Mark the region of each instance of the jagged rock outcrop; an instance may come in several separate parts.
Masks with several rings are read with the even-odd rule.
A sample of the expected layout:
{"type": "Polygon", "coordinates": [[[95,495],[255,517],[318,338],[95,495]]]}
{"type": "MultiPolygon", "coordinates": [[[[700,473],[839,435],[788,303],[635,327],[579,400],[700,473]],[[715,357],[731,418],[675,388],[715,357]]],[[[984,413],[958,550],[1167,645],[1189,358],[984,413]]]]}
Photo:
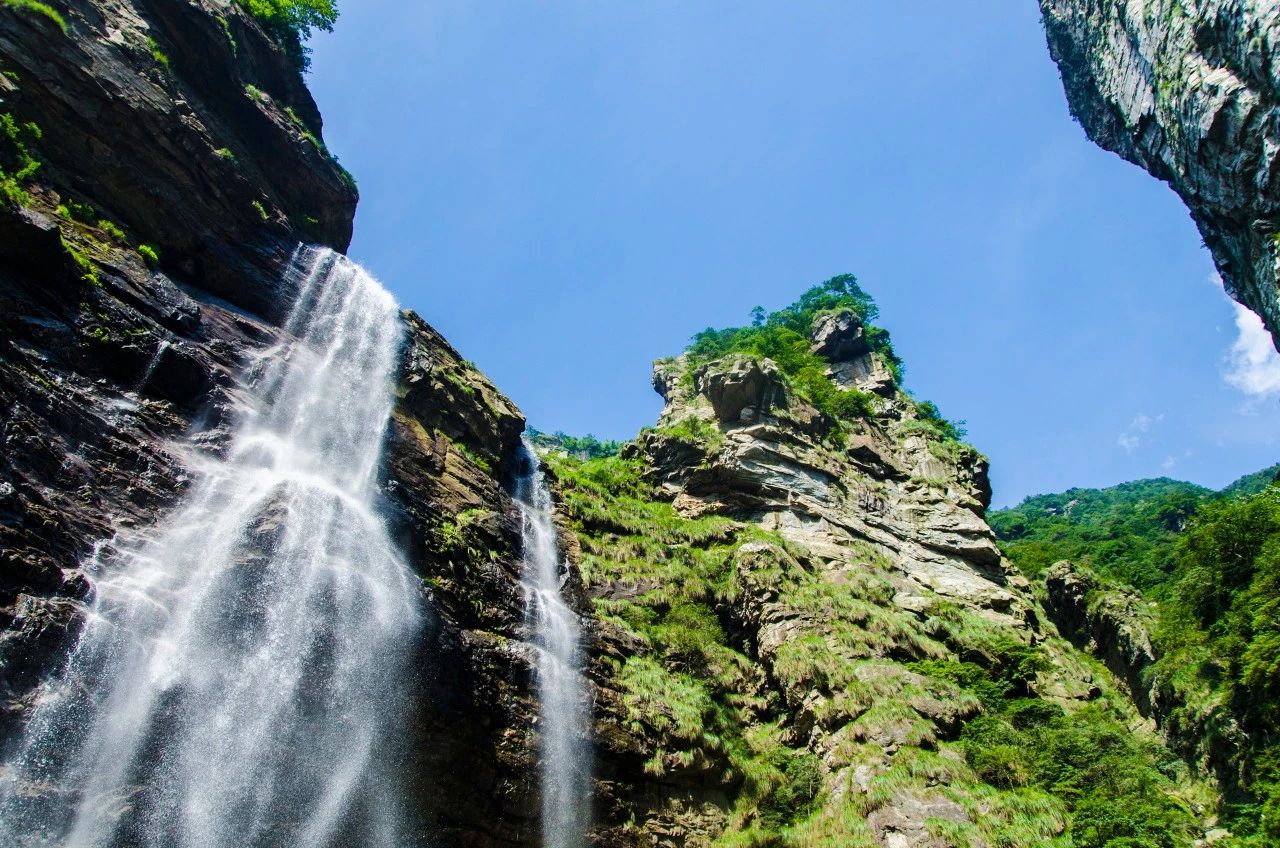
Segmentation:
{"type": "Polygon", "coordinates": [[[1153,693],[1145,674],[1155,662],[1156,657],[1150,634],[1154,619],[1149,603],[1144,601],[1136,591],[1116,589],[1103,591],[1096,577],[1065,560],[1052,566],[1045,574],[1046,596],[1044,606],[1047,613],[1062,634],[1079,647],[1098,657],[1126,686],[1129,694],[1143,716],[1153,716],[1153,693]]]}
{"type": "Polygon", "coordinates": [[[1150,603],[1132,589],[1103,583],[1093,574],[1069,561],[1055,563],[1045,574],[1044,609],[1059,631],[1076,645],[1100,659],[1125,686],[1130,697],[1143,716],[1153,719],[1170,748],[1205,775],[1213,775],[1228,791],[1242,785],[1242,778],[1249,765],[1249,739],[1229,704],[1207,691],[1188,690],[1168,678],[1174,671],[1157,667],[1160,655],[1151,636],[1157,620],[1150,603]]]}
{"type": "Polygon", "coordinates": [[[1060,69],[1070,108],[1095,143],[1142,167],[1171,186],[1186,203],[1232,296],[1259,315],[1280,344],[1280,240],[1280,53],[1280,12],[1273,3],[1251,0],[1039,0],[1050,51],[1060,69]]]}
{"type": "MultiPolygon", "coordinates": [[[[928,846],[999,843],[1015,815],[973,775],[955,739],[983,711],[979,701],[936,673],[939,668],[1008,668],[1011,655],[1041,657],[1014,687],[1050,710],[1077,709],[1096,700],[1108,686],[1038,615],[1028,582],[1004,561],[982,516],[990,498],[984,458],[917,417],[919,406],[895,386],[863,420],[838,427],[793,390],[777,365],[765,359],[733,354],[701,365],[682,357],[655,363],[654,385],[667,402],[657,427],[643,432],[615,464],[579,473],[567,458],[560,467],[559,493],[579,546],[574,553],[596,612],[591,673],[596,687],[599,822],[594,844],[609,846],[707,845],[721,836],[748,844],[776,844],[778,827],[805,821],[793,844],[928,846]]],[[[825,314],[816,321],[814,349],[842,361],[873,355],[860,345],[861,323],[825,314]]],[[[1054,840],[1066,826],[1064,813],[1047,809],[1016,838],[1054,840]]]]}

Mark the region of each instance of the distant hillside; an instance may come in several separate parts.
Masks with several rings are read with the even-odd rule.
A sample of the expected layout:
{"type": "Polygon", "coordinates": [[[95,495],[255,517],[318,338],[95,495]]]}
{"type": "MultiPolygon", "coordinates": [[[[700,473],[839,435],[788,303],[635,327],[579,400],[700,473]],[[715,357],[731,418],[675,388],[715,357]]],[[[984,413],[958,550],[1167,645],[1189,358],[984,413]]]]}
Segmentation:
{"type": "Polygon", "coordinates": [[[1173,572],[1173,549],[1178,535],[1206,502],[1258,494],[1280,474],[1279,464],[1245,475],[1218,492],[1192,483],[1165,478],[1145,479],[1100,489],[1074,488],[1061,493],[1029,497],[1015,507],[989,512],[988,519],[1006,555],[1027,575],[1036,576],[1053,563],[1067,558],[1087,566],[1102,576],[1148,591],[1163,585],[1173,572]]]}

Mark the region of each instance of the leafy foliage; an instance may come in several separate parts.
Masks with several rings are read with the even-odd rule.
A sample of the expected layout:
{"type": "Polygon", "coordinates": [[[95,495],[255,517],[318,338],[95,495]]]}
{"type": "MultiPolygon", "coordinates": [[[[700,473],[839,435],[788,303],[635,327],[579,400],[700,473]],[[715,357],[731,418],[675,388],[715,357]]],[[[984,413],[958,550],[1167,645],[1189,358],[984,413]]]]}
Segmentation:
{"type": "Polygon", "coordinates": [[[1104,489],[1070,489],[1063,493],[1028,498],[1015,508],[989,512],[988,519],[1007,555],[1026,573],[1033,577],[1055,562],[1065,559],[1085,564],[1102,576],[1143,589],[1152,589],[1165,583],[1174,571],[1173,552],[1178,534],[1212,492],[1196,485],[1164,478],[1130,482],[1104,489]]]}
{"type": "Polygon", "coordinates": [[[880,313],[873,298],[863,290],[853,275],[843,274],[810,288],[797,301],[771,314],[758,306],[753,309],[751,325],[721,329],[708,328],[695,335],[685,352],[691,369],[731,354],[742,354],[772,360],[787,377],[793,389],[833,421],[851,421],[875,415],[876,401],[874,395],[854,389],[840,389],[827,375],[828,362],[810,350],[810,333],[815,319],[822,315],[848,310],[859,318],[868,345],[881,359],[897,381],[901,381],[902,363],[893,349],[888,331],[872,324],[880,313]]]}
{"type": "Polygon", "coordinates": [[[562,451],[578,459],[596,459],[617,456],[624,442],[612,440],[601,440],[590,434],[581,437],[568,435],[562,431],[546,433],[530,427],[526,431],[527,438],[539,449],[562,451]]]}
{"type": "Polygon", "coordinates": [[[1246,737],[1239,759],[1243,766],[1241,786],[1229,787],[1233,796],[1224,817],[1236,837],[1232,845],[1272,845],[1280,835],[1280,724],[1280,486],[1272,486],[1250,497],[1222,498],[1205,504],[1175,546],[1176,579],[1161,605],[1156,636],[1158,659],[1154,672],[1157,680],[1175,691],[1179,705],[1170,717],[1171,723],[1214,735],[1226,715],[1238,722],[1246,737]]]}
{"type": "Polygon", "coordinates": [[[868,344],[900,372],[901,362],[893,351],[888,332],[871,324],[880,313],[870,295],[863,291],[854,275],[844,274],[830,279],[809,289],[795,302],[781,310],[766,314],[761,306],[754,309],[752,325],[719,330],[708,328],[696,334],[686,352],[693,363],[707,362],[732,353],[744,353],[772,359],[785,373],[794,376],[808,368],[817,368],[821,375],[826,362],[809,351],[809,334],[815,318],[822,314],[848,309],[858,316],[864,325],[868,344]]]}
{"type": "Polygon", "coordinates": [[[25,185],[39,169],[42,164],[30,148],[43,137],[43,132],[34,122],[20,123],[10,112],[0,113],[0,192],[14,205],[26,205],[31,201],[25,185]]]}
{"type": "MultiPolygon", "coordinates": [[[[1105,577],[1130,584],[1158,600],[1155,645],[1157,657],[1152,685],[1165,690],[1174,707],[1164,721],[1179,734],[1201,736],[1207,745],[1229,751],[1240,745],[1239,733],[1225,729],[1235,723],[1244,733],[1243,749],[1236,754],[1241,768],[1239,785],[1226,787],[1228,799],[1223,819],[1233,833],[1232,846],[1269,846],[1280,838],[1280,693],[1280,486],[1258,488],[1275,477],[1275,467],[1247,476],[1218,493],[1190,484],[1165,479],[1140,481],[1102,490],[1080,490],[1028,499],[1021,506],[989,516],[1007,551],[1023,570],[1033,574],[1056,559],[1074,559],[1088,564],[1105,577]],[[1230,731],[1235,740],[1215,738],[1230,731]]],[[[1096,831],[1104,835],[1113,812],[1095,803],[1096,831]]],[[[1163,845],[1150,833],[1139,844],[1163,845]]]]}
{"type": "Polygon", "coordinates": [[[239,0],[237,1],[279,41],[301,70],[305,70],[309,64],[309,52],[303,43],[312,34],[313,30],[331,31],[338,14],[336,3],[332,0],[239,0]]]}

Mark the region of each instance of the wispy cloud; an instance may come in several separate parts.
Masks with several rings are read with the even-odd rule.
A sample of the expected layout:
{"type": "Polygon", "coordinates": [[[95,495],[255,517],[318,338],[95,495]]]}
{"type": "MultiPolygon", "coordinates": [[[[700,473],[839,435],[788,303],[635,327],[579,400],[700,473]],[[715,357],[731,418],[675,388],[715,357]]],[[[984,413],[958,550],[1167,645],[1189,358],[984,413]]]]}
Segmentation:
{"type": "MultiPolygon", "coordinates": [[[[1227,357],[1227,369],[1224,375],[1227,382],[1246,394],[1255,397],[1264,397],[1280,394],[1280,355],[1276,351],[1271,337],[1258,316],[1247,308],[1232,300],[1237,336],[1227,357]]],[[[1222,286],[1221,278],[1215,274],[1212,278],[1217,285],[1222,286]]]]}
{"type": "Polygon", "coordinates": [[[1160,422],[1165,418],[1163,414],[1152,417],[1144,413],[1139,413],[1132,420],[1127,428],[1117,438],[1117,444],[1131,454],[1135,449],[1142,445],[1153,424],[1160,422]]]}

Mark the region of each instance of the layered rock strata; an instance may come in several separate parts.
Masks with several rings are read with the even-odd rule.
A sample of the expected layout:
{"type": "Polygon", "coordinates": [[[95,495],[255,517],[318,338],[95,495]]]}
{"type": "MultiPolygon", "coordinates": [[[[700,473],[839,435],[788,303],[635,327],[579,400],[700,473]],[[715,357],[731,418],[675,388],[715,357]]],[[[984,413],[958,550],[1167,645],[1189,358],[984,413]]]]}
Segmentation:
{"type": "Polygon", "coordinates": [[[1171,186],[1186,203],[1231,295],[1260,316],[1275,340],[1280,340],[1280,103],[1280,12],[1273,3],[1250,0],[1039,0],[1050,51],[1059,68],[1071,111],[1095,143],[1142,167],[1171,186]]]}

